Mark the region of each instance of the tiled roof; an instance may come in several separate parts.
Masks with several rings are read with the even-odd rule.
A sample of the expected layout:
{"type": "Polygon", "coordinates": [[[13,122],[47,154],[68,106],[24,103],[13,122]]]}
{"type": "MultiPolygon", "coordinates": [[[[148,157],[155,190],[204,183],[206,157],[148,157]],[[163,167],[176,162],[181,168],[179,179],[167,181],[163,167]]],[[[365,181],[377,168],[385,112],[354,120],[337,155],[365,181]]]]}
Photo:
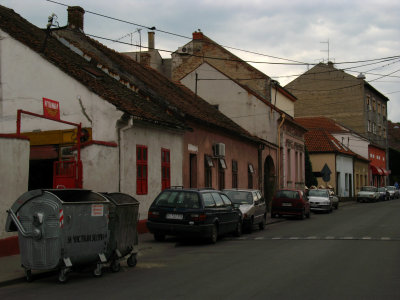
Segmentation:
{"type": "Polygon", "coordinates": [[[64,72],[84,85],[90,90],[112,104],[117,108],[142,120],[171,127],[178,127],[182,128],[184,124],[176,118],[167,113],[164,109],[146,100],[146,98],[125,87],[110,77],[99,71],[96,65],[70,50],[53,37],[49,37],[44,47],[44,43],[46,36],[46,31],[38,28],[27,21],[10,9],[0,5],[0,29],[6,32],[11,36],[37,53],[64,72]]]}
{"type": "Polygon", "coordinates": [[[298,117],[294,120],[304,127],[310,130],[315,129],[323,129],[331,133],[346,132],[350,131],[337,123],[332,119],[324,117],[298,117]]]}
{"type": "Polygon", "coordinates": [[[328,153],[332,152],[335,153],[339,153],[354,156],[359,156],[353,152],[348,148],[344,146],[334,137],[326,130],[322,129],[313,129],[308,131],[305,135],[305,143],[309,152],[311,153],[315,152],[324,153],[328,153]]]}
{"type": "Polygon", "coordinates": [[[61,37],[82,51],[96,63],[100,64],[110,72],[117,75],[120,79],[130,83],[137,89],[138,93],[146,97],[152,102],[165,107],[169,112],[177,117],[182,117],[186,121],[194,121],[221,129],[221,130],[253,140],[258,140],[247,131],[234,122],[209,103],[201,98],[193,94],[189,89],[178,83],[173,82],[157,71],[151,68],[139,63],[125,55],[108,48],[97,41],[92,39],[79,31],[66,28],[62,28],[55,31],[55,35],[61,37]]]}

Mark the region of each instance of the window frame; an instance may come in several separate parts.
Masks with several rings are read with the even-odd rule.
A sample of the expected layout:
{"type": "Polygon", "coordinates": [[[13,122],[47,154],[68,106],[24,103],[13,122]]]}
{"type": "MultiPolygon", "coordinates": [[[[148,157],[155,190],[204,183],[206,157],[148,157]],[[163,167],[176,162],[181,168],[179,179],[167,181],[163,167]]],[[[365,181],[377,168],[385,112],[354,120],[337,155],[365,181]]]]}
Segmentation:
{"type": "Polygon", "coordinates": [[[162,190],[169,188],[170,188],[171,184],[171,160],[170,149],[165,148],[161,148],[161,176],[162,190]]]}
{"type": "Polygon", "coordinates": [[[139,195],[144,195],[148,194],[148,147],[144,145],[136,145],[136,194],[139,195]]]}

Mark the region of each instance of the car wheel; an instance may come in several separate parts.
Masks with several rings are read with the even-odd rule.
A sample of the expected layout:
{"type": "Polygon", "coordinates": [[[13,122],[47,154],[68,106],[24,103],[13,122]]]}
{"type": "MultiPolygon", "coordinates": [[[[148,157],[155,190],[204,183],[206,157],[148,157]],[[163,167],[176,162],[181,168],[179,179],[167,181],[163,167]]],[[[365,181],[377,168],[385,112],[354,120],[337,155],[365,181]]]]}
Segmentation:
{"type": "Polygon", "coordinates": [[[216,224],[214,224],[212,228],[211,234],[210,235],[209,240],[211,244],[215,244],[217,242],[218,236],[218,228],[216,224]]]}
{"type": "Polygon", "coordinates": [[[306,218],[310,218],[310,212],[309,210],[307,214],[306,212],[306,218]]]}
{"type": "Polygon", "coordinates": [[[234,232],[234,236],[239,237],[242,235],[242,223],[240,219],[237,224],[236,228],[234,232]]]}
{"type": "Polygon", "coordinates": [[[154,239],[159,242],[161,242],[165,240],[165,235],[160,233],[154,233],[154,239]]]}
{"type": "Polygon", "coordinates": [[[300,218],[302,220],[304,220],[306,217],[305,209],[303,209],[301,213],[300,218]]]}
{"type": "Polygon", "coordinates": [[[266,219],[266,215],[264,215],[261,222],[259,224],[259,228],[260,230],[264,230],[265,229],[266,219]]]}
{"type": "Polygon", "coordinates": [[[336,203],[335,208],[337,210],[339,206],[339,203],[336,203]]]}

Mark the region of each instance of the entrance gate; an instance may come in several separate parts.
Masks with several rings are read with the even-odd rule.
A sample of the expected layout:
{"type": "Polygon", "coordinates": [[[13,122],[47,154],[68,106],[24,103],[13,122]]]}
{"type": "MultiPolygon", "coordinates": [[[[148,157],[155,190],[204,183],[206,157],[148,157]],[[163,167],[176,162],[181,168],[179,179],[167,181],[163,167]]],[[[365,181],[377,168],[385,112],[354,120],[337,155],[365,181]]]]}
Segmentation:
{"type": "Polygon", "coordinates": [[[21,114],[27,114],[33,116],[50,120],[78,127],[77,128],[77,159],[55,161],[53,165],[53,188],[82,188],[83,176],[82,177],[83,169],[82,162],[80,158],[81,128],[81,123],[78,124],[58,119],[51,118],[44,115],[41,115],[19,109],[17,115],[17,135],[21,135],[20,131],[21,127],[21,114]]]}

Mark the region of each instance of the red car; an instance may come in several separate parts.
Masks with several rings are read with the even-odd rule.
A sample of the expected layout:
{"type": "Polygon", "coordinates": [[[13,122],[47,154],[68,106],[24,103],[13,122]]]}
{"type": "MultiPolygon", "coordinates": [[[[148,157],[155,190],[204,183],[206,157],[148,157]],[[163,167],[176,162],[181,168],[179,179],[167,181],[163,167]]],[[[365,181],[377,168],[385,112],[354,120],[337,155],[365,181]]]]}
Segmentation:
{"type": "Polygon", "coordinates": [[[287,189],[283,189],[277,191],[272,201],[271,208],[271,217],[287,215],[291,215],[298,216],[302,219],[310,217],[310,205],[306,195],[302,190],[287,189]]]}

